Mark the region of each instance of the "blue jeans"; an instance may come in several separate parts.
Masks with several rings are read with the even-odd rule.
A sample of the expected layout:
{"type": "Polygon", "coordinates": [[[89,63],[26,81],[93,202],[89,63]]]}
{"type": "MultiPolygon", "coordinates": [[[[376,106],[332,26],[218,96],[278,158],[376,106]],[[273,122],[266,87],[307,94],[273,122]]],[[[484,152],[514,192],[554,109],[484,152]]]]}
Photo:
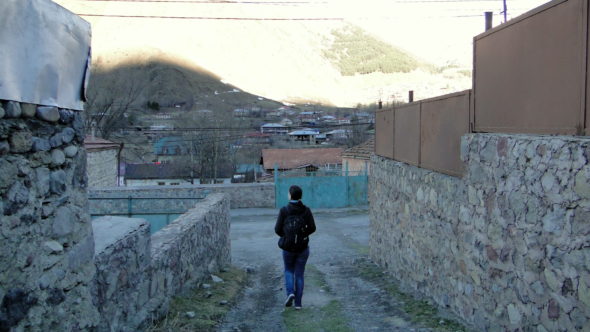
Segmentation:
{"type": "Polygon", "coordinates": [[[294,253],[283,250],[284,271],[285,277],[285,287],[287,295],[291,294],[295,294],[295,306],[302,306],[302,298],[304,286],[304,276],[305,266],[310,253],[309,247],[299,253],[294,253]]]}

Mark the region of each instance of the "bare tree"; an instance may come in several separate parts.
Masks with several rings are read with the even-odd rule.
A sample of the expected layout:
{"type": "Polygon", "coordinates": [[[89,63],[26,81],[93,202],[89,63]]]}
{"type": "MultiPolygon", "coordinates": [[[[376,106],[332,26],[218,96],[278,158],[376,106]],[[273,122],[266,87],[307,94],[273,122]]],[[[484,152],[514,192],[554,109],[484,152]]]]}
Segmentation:
{"type": "Polygon", "coordinates": [[[86,127],[89,132],[94,124],[98,134],[106,139],[115,131],[129,124],[134,115],[134,111],[139,110],[139,100],[147,83],[145,72],[143,66],[125,67],[109,71],[104,70],[100,63],[93,67],[89,84],[87,95],[87,101],[85,107],[86,115],[86,127]]]}

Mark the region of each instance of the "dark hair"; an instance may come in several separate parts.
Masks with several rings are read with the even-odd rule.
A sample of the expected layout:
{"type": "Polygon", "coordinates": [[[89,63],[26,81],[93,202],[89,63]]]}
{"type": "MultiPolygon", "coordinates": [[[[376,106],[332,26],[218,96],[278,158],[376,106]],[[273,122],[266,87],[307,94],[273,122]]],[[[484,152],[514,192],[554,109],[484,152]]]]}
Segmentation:
{"type": "Polygon", "coordinates": [[[302,196],[302,189],[298,186],[294,185],[289,188],[289,193],[290,195],[292,200],[300,200],[302,196]]]}

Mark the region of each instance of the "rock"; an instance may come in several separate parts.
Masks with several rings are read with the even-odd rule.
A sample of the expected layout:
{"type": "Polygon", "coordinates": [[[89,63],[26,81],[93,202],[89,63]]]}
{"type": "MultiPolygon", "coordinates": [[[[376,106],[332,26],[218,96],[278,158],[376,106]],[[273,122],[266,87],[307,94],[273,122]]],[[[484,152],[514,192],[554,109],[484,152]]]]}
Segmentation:
{"type": "Polygon", "coordinates": [[[498,255],[496,251],[493,247],[488,245],[487,247],[486,245],[486,254],[489,260],[493,261],[497,261],[498,259],[498,255]]]}
{"type": "Polygon", "coordinates": [[[12,162],[5,159],[0,159],[0,189],[9,187],[16,179],[18,173],[18,169],[16,164],[12,162]]]}
{"type": "Polygon", "coordinates": [[[4,118],[4,117],[6,113],[3,107],[0,105],[0,119],[4,118]]]}
{"type": "Polygon", "coordinates": [[[60,117],[60,118],[59,122],[62,124],[67,124],[71,123],[74,119],[74,112],[70,110],[66,109],[60,109],[58,110],[60,117]]]}
{"type": "Polygon", "coordinates": [[[581,302],[584,303],[586,307],[590,307],[590,289],[586,284],[584,280],[580,280],[579,282],[578,291],[578,297],[581,302]]]}
{"type": "Polygon", "coordinates": [[[212,287],[210,286],[212,285],[206,283],[202,284],[202,288],[204,289],[208,289],[212,287]]]}
{"type": "Polygon", "coordinates": [[[53,148],[55,148],[61,146],[63,143],[62,135],[63,134],[59,133],[54,135],[49,139],[50,146],[53,148]]]}
{"type": "Polygon", "coordinates": [[[6,117],[11,118],[19,118],[22,114],[22,110],[19,102],[9,101],[6,106],[6,117]]]}
{"type": "Polygon", "coordinates": [[[245,269],[246,273],[251,274],[255,273],[256,270],[254,270],[256,269],[250,266],[247,266],[245,269]]]}
{"type": "Polygon", "coordinates": [[[22,115],[27,118],[32,118],[35,116],[36,112],[36,105],[27,103],[23,103],[22,105],[21,103],[22,115]]]}
{"type": "Polygon", "coordinates": [[[92,235],[90,235],[80,241],[75,247],[71,248],[68,254],[68,267],[72,270],[78,269],[83,265],[93,265],[93,260],[95,247],[94,244],[94,239],[92,235]]]}
{"type": "Polygon", "coordinates": [[[64,152],[60,149],[56,149],[51,152],[52,162],[52,164],[57,166],[62,165],[65,163],[65,156],[64,152]]]}
{"type": "Polygon", "coordinates": [[[590,199],[590,180],[586,174],[585,170],[583,169],[576,174],[575,179],[574,190],[578,196],[583,199],[590,199]]]}
{"type": "Polygon", "coordinates": [[[11,327],[15,327],[22,319],[26,317],[30,309],[36,304],[38,300],[23,289],[14,288],[8,290],[1,301],[3,310],[0,313],[4,317],[0,322],[3,322],[2,327],[6,327],[6,330],[11,330],[11,327]]]}
{"type": "Polygon", "coordinates": [[[543,295],[545,291],[545,289],[540,281],[535,281],[535,282],[531,284],[531,287],[534,292],[538,295],[543,295]]]}
{"type": "Polygon", "coordinates": [[[22,130],[24,131],[17,131],[12,134],[9,138],[9,143],[12,153],[24,153],[30,151],[32,146],[32,136],[30,132],[22,130]]]}
{"type": "Polygon", "coordinates": [[[41,151],[48,151],[51,149],[51,145],[49,141],[48,140],[36,137],[32,137],[32,151],[36,152],[41,151]]]}
{"type": "Polygon", "coordinates": [[[211,277],[214,283],[221,283],[225,281],[221,278],[215,275],[211,275],[211,277]]]}
{"type": "Polygon", "coordinates": [[[49,291],[49,295],[46,301],[47,304],[55,306],[63,302],[66,298],[65,294],[63,290],[58,288],[54,288],[49,291]]]}
{"type": "Polygon", "coordinates": [[[65,128],[61,133],[61,136],[63,143],[68,144],[72,141],[75,136],[76,133],[74,129],[67,127],[69,128],[65,128]]]}
{"type": "Polygon", "coordinates": [[[543,224],[543,228],[546,232],[560,234],[562,230],[565,219],[565,210],[561,207],[557,207],[551,211],[544,216],[542,220],[543,224]]]}
{"type": "Polygon", "coordinates": [[[63,194],[66,190],[67,189],[66,182],[66,174],[63,170],[59,170],[59,171],[52,172],[50,175],[50,189],[52,193],[57,194],[63,194]]]}
{"type": "Polygon", "coordinates": [[[196,317],[196,313],[192,311],[187,312],[185,313],[186,317],[190,318],[191,319],[196,317]]]}
{"type": "Polygon", "coordinates": [[[51,240],[53,241],[48,241],[44,243],[45,250],[46,248],[50,254],[54,254],[63,252],[63,246],[59,243],[55,241],[51,240]]]}
{"type": "Polygon", "coordinates": [[[29,190],[22,182],[18,181],[13,184],[8,192],[7,197],[10,204],[14,204],[18,206],[21,206],[29,202],[29,190]]]}
{"type": "Polygon", "coordinates": [[[547,283],[551,290],[555,291],[553,292],[557,292],[561,289],[561,284],[557,277],[555,273],[548,268],[545,268],[544,273],[545,279],[547,283]]]}
{"type": "Polygon", "coordinates": [[[222,300],[218,303],[221,305],[227,305],[229,302],[226,300],[222,300]]]}
{"type": "Polygon", "coordinates": [[[84,121],[83,116],[80,112],[75,112],[74,115],[73,128],[75,131],[78,138],[78,139],[83,140],[85,135],[85,125],[84,121]]]}
{"type": "Polygon", "coordinates": [[[207,298],[211,298],[213,294],[212,293],[211,291],[207,291],[205,294],[206,299],[207,298]]]}
{"type": "Polygon", "coordinates": [[[64,150],[65,155],[70,158],[72,158],[77,154],[78,150],[79,149],[75,146],[72,145],[67,147],[64,150]]]}
{"type": "Polygon", "coordinates": [[[513,304],[509,304],[507,308],[509,319],[511,325],[516,325],[520,324],[521,320],[522,319],[521,314],[517,307],[513,304]]]}
{"type": "Polygon", "coordinates": [[[548,317],[553,320],[557,320],[559,318],[560,314],[560,308],[558,303],[553,299],[551,299],[548,304],[548,317]]]}
{"type": "Polygon", "coordinates": [[[38,106],[37,108],[37,112],[36,114],[38,118],[44,121],[55,123],[56,122],[60,119],[60,115],[57,107],[45,106],[38,106]]]}
{"type": "Polygon", "coordinates": [[[10,152],[10,146],[8,142],[6,141],[0,141],[0,155],[4,155],[10,152]]]}
{"type": "Polygon", "coordinates": [[[52,228],[54,237],[60,237],[65,236],[71,234],[73,230],[73,214],[71,210],[67,206],[63,206],[57,209],[52,228]]]}
{"type": "Polygon", "coordinates": [[[554,175],[548,172],[546,172],[541,178],[541,185],[545,192],[549,192],[557,183],[557,181],[554,175]]]}

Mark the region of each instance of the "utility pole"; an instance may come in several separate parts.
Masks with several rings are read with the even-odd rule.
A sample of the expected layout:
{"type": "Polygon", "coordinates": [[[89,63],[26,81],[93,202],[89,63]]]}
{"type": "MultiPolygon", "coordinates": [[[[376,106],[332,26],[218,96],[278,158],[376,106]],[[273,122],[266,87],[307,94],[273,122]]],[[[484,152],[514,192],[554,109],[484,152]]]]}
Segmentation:
{"type": "Polygon", "coordinates": [[[503,0],[503,7],[504,23],[508,22],[507,21],[507,5],[506,0],[503,0]]]}
{"type": "Polygon", "coordinates": [[[486,31],[492,28],[493,24],[493,12],[485,12],[485,31],[486,31]]]}

